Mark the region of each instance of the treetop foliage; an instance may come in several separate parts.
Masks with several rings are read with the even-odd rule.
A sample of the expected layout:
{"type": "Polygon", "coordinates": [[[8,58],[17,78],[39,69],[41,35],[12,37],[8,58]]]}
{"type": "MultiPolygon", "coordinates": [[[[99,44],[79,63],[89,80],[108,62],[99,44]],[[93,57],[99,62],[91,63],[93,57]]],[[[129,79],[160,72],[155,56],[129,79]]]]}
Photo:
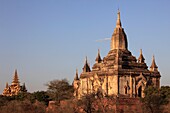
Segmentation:
{"type": "Polygon", "coordinates": [[[67,99],[71,99],[69,98],[73,97],[73,91],[74,93],[73,87],[74,86],[70,85],[67,79],[63,79],[61,80],[53,80],[46,84],[47,88],[48,87],[47,91],[50,96],[53,100],[55,100],[59,102],[62,100],[67,99]]]}

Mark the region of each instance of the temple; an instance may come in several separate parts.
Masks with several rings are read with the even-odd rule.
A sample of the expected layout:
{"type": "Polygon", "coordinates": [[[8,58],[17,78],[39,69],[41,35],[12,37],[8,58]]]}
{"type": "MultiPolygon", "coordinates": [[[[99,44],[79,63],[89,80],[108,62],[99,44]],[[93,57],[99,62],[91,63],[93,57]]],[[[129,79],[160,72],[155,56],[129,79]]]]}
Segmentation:
{"type": "Polygon", "coordinates": [[[12,96],[17,95],[22,92],[27,92],[27,90],[25,84],[25,82],[21,87],[19,80],[17,70],[15,70],[15,71],[12,83],[10,84],[12,85],[8,85],[8,83],[6,83],[6,86],[4,90],[3,89],[3,94],[1,95],[6,96],[12,96]]]}
{"type": "Polygon", "coordinates": [[[132,54],[128,49],[128,43],[126,34],[123,28],[122,27],[120,15],[120,11],[118,10],[116,26],[112,35],[111,40],[110,50],[107,55],[102,59],[100,55],[100,51],[98,49],[98,53],[97,56],[95,60],[96,61],[92,68],[93,69],[91,69],[87,59],[87,57],[83,68],[83,72],[79,76],[77,71],[74,79],[73,84],[75,90],[74,95],[75,97],[80,98],[85,95],[88,94],[94,93],[101,92],[103,96],[114,96],[121,97],[119,96],[126,97],[144,97],[144,92],[143,94],[144,89],[150,85],[152,85],[155,87],[159,88],[160,86],[160,78],[161,76],[158,70],[158,66],[157,66],[155,61],[155,57],[153,55],[152,63],[149,70],[147,64],[145,63],[145,59],[143,55],[142,50],[140,50],[140,54],[138,59],[134,56],[132,54]]]}

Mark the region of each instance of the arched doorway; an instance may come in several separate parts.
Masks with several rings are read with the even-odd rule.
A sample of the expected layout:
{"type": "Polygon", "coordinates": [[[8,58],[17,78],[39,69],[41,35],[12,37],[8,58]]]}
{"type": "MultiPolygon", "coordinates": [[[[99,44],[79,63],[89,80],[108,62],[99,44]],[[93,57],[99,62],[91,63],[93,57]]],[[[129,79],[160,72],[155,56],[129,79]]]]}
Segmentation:
{"type": "Polygon", "coordinates": [[[127,94],[127,86],[125,86],[124,89],[125,94],[127,94]]]}
{"type": "Polygon", "coordinates": [[[138,97],[142,97],[142,87],[141,85],[138,89],[138,97]]]}

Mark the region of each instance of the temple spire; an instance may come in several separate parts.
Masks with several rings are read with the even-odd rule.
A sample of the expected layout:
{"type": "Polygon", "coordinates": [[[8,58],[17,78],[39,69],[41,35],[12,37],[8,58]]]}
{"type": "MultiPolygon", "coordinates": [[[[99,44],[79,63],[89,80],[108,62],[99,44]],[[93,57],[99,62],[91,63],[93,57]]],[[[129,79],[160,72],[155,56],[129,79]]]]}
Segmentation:
{"type": "Polygon", "coordinates": [[[145,59],[142,53],[142,49],[140,49],[140,55],[138,59],[138,63],[145,63],[145,59]]]}
{"type": "Polygon", "coordinates": [[[23,85],[21,87],[21,91],[23,92],[27,92],[26,86],[24,82],[23,85]]]}
{"type": "Polygon", "coordinates": [[[7,81],[6,84],[6,88],[10,87],[9,86],[7,81]]]}
{"type": "Polygon", "coordinates": [[[95,60],[97,64],[98,63],[101,63],[102,60],[100,56],[100,50],[98,48],[98,54],[95,60]]]}
{"type": "Polygon", "coordinates": [[[118,10],[117,17],[116,26],[113,33],[111,40],[111,50],[117,49],[126,50],[128,49],[128,44],[126,35],[123,28],[122,27],[120,16],[120,10],[118,10]]]}
{"type": "Polygon", "coordinates": [[[150,67],[150,71],[158,71],[158,67],[155,62],[155,58],[153,54],[152,61],[152,63],[150,67]]]}
{"type": "Polygon", "coordinates": [[[78,69],[76,69],[76,74],[74,80],[79,80],[78,73],[78,69]]]}
{"type": "Polygon", "coordinates": [[[121,23],[120,14],[120,10],[118,8],[117,18],[116,27],[119,28],[121,27],[121,23]]]}
{"type": "Polygon", "coordinates": [[[83,72],[90,72],[91,70],[87,60],[87,55],[86,58],[85,63],[83,68],[83,72]]]}
{"type": "Polygon", "coordinates": [[[20,83],[19,82],[17,70],[15,70],[15,72],[13,80],[12,85],[16,85],[20,83]]]}
{"type": "Polygon", "coordinates": [[[85,64],[88,64],[87,55],[85,59],[85,64]]]}

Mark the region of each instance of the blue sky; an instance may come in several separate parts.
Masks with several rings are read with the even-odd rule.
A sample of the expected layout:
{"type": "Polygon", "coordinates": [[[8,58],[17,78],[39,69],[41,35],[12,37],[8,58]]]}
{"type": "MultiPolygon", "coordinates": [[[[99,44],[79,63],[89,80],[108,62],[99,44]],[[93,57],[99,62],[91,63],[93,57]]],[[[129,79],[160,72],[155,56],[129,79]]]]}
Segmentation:
{"type": "Polygon", "coordinates": [[[91,67],[94,63],[98,48],[100,49],[102,57],[106,56],[110,49],[110,41],[96,42],[99,39],[110,38],[115,27],[118,7],[120,8],[122,25],[127,35],[129,47],[128,48],[132,53],[132,54],[138,58],[140,49],[142,49],[148,66],[150,67],[153,53],[155,56],[156,62],[162,75],[161,80],[161,85],[170,85],[170,73],[169,69],[170,65],[170,54],[169,50],[170,40],[170,0],[143,0],[139,1],[115,0],[50,0],[8,0],[1,0],[0,3],[0,93],[2,93],[6,82],[11,83],[15,69],[19,70],[18,71],[21,84],[25,82],[29,92],[40,90],[46,90],[47,87],[44,84],[51,80],[58,79],[67,78],[71,83],[74,78],[76,67],[81,73],[85,58],[87,56],[91,67]]]}

